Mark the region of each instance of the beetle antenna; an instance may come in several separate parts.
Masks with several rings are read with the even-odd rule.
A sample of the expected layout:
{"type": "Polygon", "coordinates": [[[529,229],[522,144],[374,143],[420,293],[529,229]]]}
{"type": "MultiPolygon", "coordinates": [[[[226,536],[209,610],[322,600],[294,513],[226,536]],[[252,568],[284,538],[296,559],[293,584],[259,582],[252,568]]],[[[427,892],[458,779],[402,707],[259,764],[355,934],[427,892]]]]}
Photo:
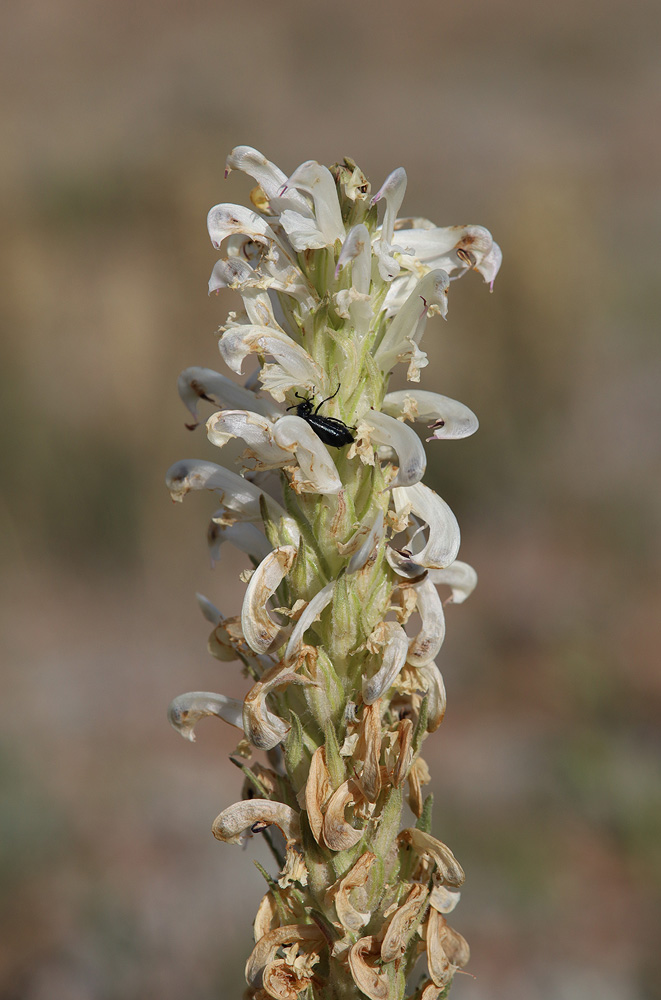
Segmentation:
{"type": "Polygon", "coordinates": [[[335,397],[339,391],[340,387],[341,387],[341,383],[339,383],[337,388],[333,394],[320,402],[314,411],[316,415],[320,408],[325,402],[329,401],[335,397]]]}

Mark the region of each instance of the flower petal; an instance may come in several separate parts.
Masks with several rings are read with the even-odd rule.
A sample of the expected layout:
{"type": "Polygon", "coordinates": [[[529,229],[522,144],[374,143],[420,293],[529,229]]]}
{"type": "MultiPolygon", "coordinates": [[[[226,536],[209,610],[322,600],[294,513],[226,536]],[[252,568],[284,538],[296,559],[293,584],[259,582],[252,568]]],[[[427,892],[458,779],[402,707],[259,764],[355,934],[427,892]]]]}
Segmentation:
{"type": "Polygon", "coordinates": [[[460,604],[471,594],[477,584],[477,573],[469,564],[456,560],[444,569],[430,569],[428,573],[428,579],[436,585],[447,585],[451,587],[452,593],[451,599],[453,603],[460,604]]]}
{"type": "MultiPolygon", "coordinates": [[[[350,575],[363,569],[374,562],[380,543],[384,536],[384,518],[383,511],[378,510],[371,520],[360,527],[353,537],[361,544],[348,551],[352,552],[347,568],[347,574],[350,575]]],[[[349,554],[345,548],[341,554],[349,554]]]]}
{"type": "Polygon", "coordinates": [[[269,508],[275,516],[286,515],[278,503],[253,484],[229,470],[210,462],[192,459],[178,461],[166,472],[166,484],[174,501],[182,501],[184,496],[192,490],[208,489],[217,493],[223,506],[231,512],[228,520],[261,520],[260,498],[264,497],[269,508]]]}
{"type": "Polygon", "coordinates": [[[237,373],[241,373],[243,361],[248,354],[255,353],[272,356],[276,359],[278,371],[274,374],[271,370],[274,366],[267,365],[262,370],[260,381],[280,403],[284,400],[288,388],[306,388],[310,390],[325,385],[324,372],[305,350],[284,332],[279,330],[245,324],[231,326],[223,334],[219,342],[220,352],[229,368],[237,373]]]}
{"type": "Polygon", "coordinates": [[[332,850],[337,852],[349,849],[357,844],[362,838],[365,830],[354,828],[346,819],[344,813],[348,805],[355,804],[360,796],[360,791],[354,781],[350,779],[341,784],[331,796],[326,807],[322,833],[324,842],[332,850]]]}
{"type": "Polygon", "coordinates": [[[322,844],[322,832],[325,806],[332,793],[332,787],[328,770],[326,765],[324,746],[319,746],[312,756],[305,788],[305,806],[310,827],[317,843],[322,844]]]}
{"type": "MultiPolygon", "coordinates": [[[[289,178],[280,194],[293,187],[305,192],[312,197],[314,204],[314,213],[318,229],[325,241],[321,246],[332,246],[337,239],[345,240],[345,232],[335,183],[329,169],[311,160],[300,165],[289,178]]],[[[284,212],[279,219],[292,240],[286,217],[290,213],[284,212]]],[[[305,249],[305,247],[296,247],[296,249],[305,249]]]]}
{"type": "Polygon", "coordinates": [[[391,447],[398,456],[399,467],[396,477],[389,483],[390,488],[410,486],[420,481],[426,468],[426,457],[424,449],[416,433],[406,425],[385,413],[373,409],[366,412],[360,420],[370,428],[370,439],[378,444],[391,447]]]}
{"type": "Polygon", "coordinates": [[[336,583],[335,579],[319,591],[310,601],[301,614],[293,630],[286,649],[284,659],[284,663],[295,663],[301,656],[304,635],[307,630],[314,622],[319,620],[321,613],[332,600],[336,583]]]}
{"type": "Polygon", "coordinates": [[[408,638],[403,628],[398,623],[389,621],[380,623],[373,632],[368,642],[372,641],[377,647],[384,648],[382,664],[376,674],[370,678],[364,677],[362,683],[363,699],[366,705],[372,704],[385,694],[395,681],[405,663],[408,650],[408,638]]]}
{"type": "Polygon", "coordinates": [[[192,742],[196,739],[194,731],[195,726],[200,719],[207,716],[215,716],[238,728],[243,728],[242,716],[243,702],[239,700],[211,692],[203,692],[197,691],[183,694],[175,698],[170,704],[168,711],[168,717],[171,724],[182,736],[192,742]]]}
{"type": "Polygon", "coordinates": [[[278,825],[289,846],[300,841],[300,831],[299,814],[286,804],[259,798],[255,798],[236,803],[224,810],[213,823],[212,831],[216,839],[229,843],[243,844],[255,824],[278,825]]]}
{"type": "Polygon", "coordinates": [[[430,580],[426,579],[414,587],[417,597],[417,606],[422,622],[421,628],[417,635],[410,642],[407,657],[407,663],[416,666],[425,666],[433,661],[440,651],[445,635],[445,621],[442,602],[434,585],[430,580]]]}
{"type": "Polygon", "coordinates": [[[399,906],[391,918],[381,945],[381,960],[386,963],[403,958],[411,938],[427,904],[428,890],[426,886],[415,882],[411,887],[404,903],[399,906]]]}
{"type": "Polygon", "coordinates": [[[393,417],[401,415],[411,420],[423,422],[432,421],[429,428],[433,432],[428,441],[435,439],[459,439],[472,435],[478,429],[479,423],[474,413],[462,403],[440,394],[422,390],[408,389],[389,393],[385,396],[382,406],[382,410],[393,417]]]}
{"type": "Polygon", "coordinates": [[[254,393],[211,369],[199,367],[189,367],[182,372],[178,380],[178,389],[180,397],[193,417],[195,423],[185,425],[192,430],[198,423],[197,405],[200,399],[208,401],[223,409],[247,409],[266,416],[276,415],[279,411],[273,402],[267,398],[261,399],[254,393]]]}
{"type": "Polygon", "coordinates": [[[361,223],[353,227],[348,233],[341,250],[335,272],[335,278],[339,276],[340,271],[351,262],[353,266],[351,274],[352,286],[358,293],[368,295],[370,290],[371,272],[371,247],[369,231],[365,225],[361,223]]]}
{"type": "Polygon", "coordinates": [[[251,649],[258,654],[268,653],[282,645],[291,634],[292,625],[281,626],[271,618],[267,609],[268,602],[292,567],[297,551],[294,546],[282,546],[275,549],[266,556],[255,570],[248,584],[242,607],[241,619],[243,634],[251,649]]]}
{"type": "Polygon", "coordinates": [[[371,916],[370,912],[360,912],[351,902],[350,895],[351,889],[360,888],[366,885],[371,870],[377,857],[370,852],[364,852],[346,875],[331,887],[327,894],[328,901],[334,902],[336,911],[341,924],[346,930],[357,932],[368,923],[371,916]]]}
{"type": "Polygon", "coordinates": [[[410,506],[414,514],[418,515],[429,528],[429,537],[427,543],[415,556],[415,563],[424,568],[445,568],[455,561],[460,545],[460,530],[455,516],[444,500],[428,487],[420,482],[409,487],[397,488],[392,491],[396,510],[410,506]]]}
{"type": "Polygon", "coordinates": [[[428,272],[416,285],[387,328],[383,340],[374,354],[375,360],[384,372],[389,371],[397,361],[413,358],[424,332],[428,315],[438,311],[444,318],[447,313],[447,292],[449,281],[447,273],[443,270],[436,269],[428,272]]]}
{"type": "Polygon", "coordinates": [[[245,410],[224,410],[212,415],[207,422],[207,435],[210,442],[218,447],[223,447],[228,441],[240,437],[247,445],[245,457],[253,460],[255,464],[249,467],[257,469],[281,468],[290,458],[289,453],[278,447],[273,440],[273,423],[253,412],[245,410]]]}
{"type": "Polygon", "coordinates": [[[227,541],[259,563],[272,551],[273,547],[264,534],[256,525],[250,522],[239,522],[231,525],[219,524],[212,519],[208,526],[207,537],[212,565],[216,564],[220,557],[220,546],[227,541]]]}
{"type": "Polygon", "coordinates": [[[253,985],[267,964],[274,958],[278,948],[284,945],[305,941],[318,941],[321,945],[325,939],[317,924],[292,924],[275,928],[267,933],[258,941],[249,958],[245,970],[245,977],[248,984],[253,985]]]}
{"type": "Polygon", "coordinates": [[[419,855],[427,855],[432,858],[437,867],[439,879],[445,884],[457,887],[461,886],[466,879],[463,870],[450,850],[447,846],[429,834],[416,828],[407,828],[400,833],[400,839],[410,844],[419,855]]]}
{"type": "Polygon", "coordinates": [[[295,455],[299,468],[292,471],[292,485],[297,492],[331,495],[338,494],[342,487],[342,482],[327,448],[306,421],[296,415],[285,415],[277,421],[274,428],[274,440],[279,447],[295,455]]]}
{"type": "Polygon", "coordinates": [[[348,958],[350,970],[355,983],[359,990],[371,1000],[389,1000],[391,995],[388,977],[385,970],[376,965],[381,951],[377,937],[371,935],[359,939],[350,949],[348,958]]]}

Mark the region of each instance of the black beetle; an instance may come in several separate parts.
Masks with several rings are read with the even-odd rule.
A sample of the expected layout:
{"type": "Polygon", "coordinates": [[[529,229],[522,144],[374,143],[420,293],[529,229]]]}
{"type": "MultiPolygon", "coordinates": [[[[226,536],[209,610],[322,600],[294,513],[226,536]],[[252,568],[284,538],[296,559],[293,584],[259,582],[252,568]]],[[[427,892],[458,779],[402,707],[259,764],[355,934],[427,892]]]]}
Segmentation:
{"type": "Polygon", "coordinates": [[[322,401],[313,409],[313,403],[314,397],[304,397],[295,392],[295,397],[303,401],[287,408],[288,410],[295,409],[298,416],[308,423],[324,444],[339,448],[356,440],[351,432],[356,427],[350,427],[340,420],[336,418],[320,415],[318,411],[323,404],[336,396],[340,388],[340,384],[334,393],[322,401]]]}

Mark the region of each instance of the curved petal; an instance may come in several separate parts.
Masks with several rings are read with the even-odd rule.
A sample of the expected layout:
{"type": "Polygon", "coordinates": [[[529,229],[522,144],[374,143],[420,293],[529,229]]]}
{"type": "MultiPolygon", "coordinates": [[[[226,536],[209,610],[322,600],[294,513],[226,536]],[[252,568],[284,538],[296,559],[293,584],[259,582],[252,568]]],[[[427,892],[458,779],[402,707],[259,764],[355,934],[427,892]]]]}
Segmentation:
{"type": "Polygon", "coordinates": [[[229,441],[236,438],[242,439],[247,445],[246,456],[255,460],[255,465],[250,468],[265,469],[282,467],[290,458],[289,453],[278,447],[273,440],[273,423],[255,413],[244,410],[225,410],[214,414],[207,421],[207,435],[210,442],[218,447],[222,447],[229,441]]]}
{"type": "MultiPolygon", "coordinates": [[[[345,548],[341,550],[342,554],[352,553],[347,568],[347,574],[352,574],[372,564],[379,546],[384,536],[384,516],[382,511],[378,510],[370,521],[360,527],[354,536],[356,543],[352,549],[345,548]]],[[[352,544],[353,540],[346,544],[352,544]]]]}
{"type": "Polygon", "coordinates": [[[437,269],[430,271],[418,282],[389,325],[382,341],[374,354],[375,360],[383,371],[388,371],[397,361],[413,358],[424,332],[428,315],[438,311],[444,318],[447,313],[447,290],[450,282],[446,271],[437,269]]]}
{"type": "MultiPolygon", "coordinates": [[[[305,192],[312,197],[314,204],[314,213],[318,229],[325,241],[321,246],[332,246],[337,239],[345,239],[345,232],[335,183],[329,169],[311,160],[300,165],[289,178],[280,194],[293,187],[305,192]]],[[[292,239],[289,227],[291,220],[286,218],[290,213],[285,212],[281,214],[280,220],[288,235],[292,239]]],[[[302,246],[295,249],[306,249],[302,246]]]]}
{"type": "Polygon", "coordinates": [[[312,598],[303,611],[293,630],[286,649],[284,659],[284,663],[294,663],[299,659],[302,650],[304,634],[311,625],[320,618],[321,613],[332,600],[336,582],[333,580],[323,588],[312,598]]]}
{"type": "Polygon", "coordinates": [[[444,500],[428,487],[421,483],[417,483],[412,486],[392,490],[396,510],[403,509],[409,505],[413,512],[421,518],[429,528],[429,537],[427,543],[415,556],[415,563],[424,568],[445,568],[455,561],[460,545],[460,530],[455,516],[444,500]]]}
{"type": "Polygon", "coordinates": [[[457,887],[461,886],[465,880],[465,875],[463,869],[447,846],[429,834],[416,828],[407,828],[399,835],[401,840],[410,844],[419,855],[427,855],[432,858],[436,865],[439,879],[445,884],[457,887]]]}
{"type": "Polygon", "coordinates": [[[428,579],[437,586],[442,585],[451,586],[452,594],[451,600],[456,604],[462,603],[472,592],[477,584],[477,573],[469,564],[456,560],[444,569],[429,569],[428,579]]]}
{"type": "Polygon", "coordinates": [[[408,638],[403,628],[397,622],[382,622],[376,628],[368,641],[374,651],[379,648],[383,648],[383,657],[381,665],[376,674],[370,678],[363,677],[362,685],[363,697],[364,702],[368,705],[372,704],[385,694],[395,681],[406,661],[408,650],[408,638]]]}
{"type": "Polygon", "coordinates": [[[384,413],[374,410],[369,410],[361,417],[361,422],[370,428],[370,438],[372,442],[390,447],[395,451],[398,457],[399,468],[396,476],[389,484],[390,488],[410,486],[421,480],[426,468],[426,457],[424,449],[416,433],[400,421],[384,413]]]}
{"type": "Polygon", "coordinates": [[[267,604],[293,565],[297,550],[292,546],[282,546],[275,549],[266,556],[255,570],[249,582],[242,606],[241,621],[244,637],[253,651],[259,654],[264,654],[276,649],[284,643],[291,633],[292,625],[283,627],[274,622],[267,609],[267,604]]]}
{"type": "Polygon", "coordinates": [[[243,728],[242,714],[243,710],[243,702],[239,700],[211,692],[203,692],[197,691],[183,694],[173,699],[168,709],[168,717],[172,727],[185,738],[192,742],[196,739],[194,731],[195,726],[200,719],[207,716],[215,716],[240,729],[243,728]]]}
{"type": "Polygon", "coordinates": [[[216,564],[220,557],[220,547],[225,542],[229,542],[259,563],[272,551],[273,547],[264,534],[256,525],[250,522],[240,522],[230,525],[218,523],[212,519],[209,524],[207,538],[212,566],[216,564]]]}
{"type": "Polygon", "coordinates": [[[212,829],[215,838],[228,843],[243,844],[253,827],[258,824],[262,829],[270,825],[277,825],[281,830],[289,846],[300,841],[300,831],[299,814],[286,804],[260,798],[256,798],[236,803],[223,811],[214,821],[212,829]]]}
{"type": "Polygon", "coordinates": [[[425,666],[433,661],[439,652],[445,637],[445,621],[442,602],[434,585],[428,578],[414,587],[416,594],[417,608],[423,623],[420,630],[410,643],[407,656],[407,663],[416,666],[425,666]]]}
{"type": "Polygon", "coordinates": [[[274,416],[280,414],[277,406],[268,398],[260,398],[253,392],[237,384],[230,379],[211,369],[199,367],[191,367],[184,370],[179,376],[177,385],[180,398],[193,417],[195,423],[185,425],[191,430],[199,423],[197,409],[199,400],[205,400],[222,409],[246,409],[265,416],[274,416]]]}
{"type": "Polygon", "coordinates": [[[459,439],[472,435],[478,429],[479,423],[474,413],[466,406],[458,401],[430,391],[407,389],[386,394],[381,410],[394,417],[402,416],[413,421],[425,422],[432,421],[428,428],[434,432],[427,440],[440,439],[459,439]]]}
{"type": "Polygon", "coordinates": [[[292,472],[292,485],[297,492],[333,495],[339,493],[343,485],[334,463],[326,447],[307,422],[300,417],[293,415],[285,415],[275,423],[273,435],[277,445],[295,456],[299,469],[292,472]]]}
{"type": "Polygon", "coordinates": [[[241,373],[243,361],[248,354],[255,353],[272,356],[276,359],[278,371],[274,374],[271,370],[274,366],[265,366],[260,376],[260,381],[279,402],[283,401],[288,388],[306,388],[310,390],[325,385],[324,372],[305,350],[284,332],[266,327],[247,325],[230,326],[224,333],[219,341],[219,350],[228,367],[237,373],[241,373]]]}
{"type": "Polygon", "coordinates": [[[353,288],[360,294],[369,294],[371,277],[371,261],[372,255],[369,231],[365,225],[361,223],[353,227],[348,233],[341,250],[335,272],[335,278],[339,276],[340,271],[349,263],[353,265],[351,275],[353,288]]]}
{"type": "Polygon", "coordinates": [[[166,474],[166,484],[174,501],[182,501],[184,496],[192,490],[208,489],[219,495],[221,503],[236,516],[229,520],[261,520],[260,500],[263,496],[273,513],[286,514],[274,500],[253,484],[229,470],[210,462],[201,460],[187,459],[174,463],[166,474]]]}
{"type": "Polygon", "coordinates": [[[346,807],[355,802],[360,793],[356,783],[349,779],[341,784],[331,796],[327,804],[324,818],[322,835],[327,846],[334,851],[340,851],[347,850],[356,845],[362,838],[365,831],[361,829],[357,829],[347,822],[344,814],[346,807]]]}

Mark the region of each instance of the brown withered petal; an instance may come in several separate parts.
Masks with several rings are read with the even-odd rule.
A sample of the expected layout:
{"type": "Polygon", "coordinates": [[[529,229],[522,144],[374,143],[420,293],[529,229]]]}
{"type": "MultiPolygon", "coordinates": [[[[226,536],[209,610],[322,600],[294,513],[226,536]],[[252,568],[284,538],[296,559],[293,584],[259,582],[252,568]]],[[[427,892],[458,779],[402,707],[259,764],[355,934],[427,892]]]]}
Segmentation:
{"type": "Polygon", "coordinates": [[[415,828],[407,828],[400,833],[399,837],[406,842],[410,843],[418,854],[427,854],[434,860],[440,876],[444,883],[455,887],[461,886],[465,880],[464,871],[448,847],[444,844],[429,834],[415,828]]]}
{"type": "Polygon", "coordinates": [[[257,798],[236,803],[224,810],[214,821],[212,829],[216,839],[229,843],[243,843],[254,824],[278,825],[289,846],[300,841],[300,830],[299,815],[290,807],[283,803],[257,798]]]}
{"type": "Polygon", "coordinates": [[[372,803],[376,802],[382,787],[380,763],[381,749],[381,702],[379,698],[374,704],[364,706],[359,731],[359,743],[356,754],[363,759],[363,767],[360,777],[360,786],[367,800],[372,803]]]}
{"type": "Polygon", "coordinates": [[[346,850],[354,846],[362,839],[364,831],[353,827],[346,819],[344,814],[347,806],[361,798],[362,794],[354,781],[350,779],[342,783],[333,794],[328,802],[324,818],[322,835],[327,846],[334,851],[346,850]]]}
{"type": "Polygon", "coordinates": [[[419,986],[419,991],[415,996],[415,1000],[438,1000],[442,988],[435,985],[432,981],[428,980],[419,986]]]}
{"type": "Polygon", "coordinates": [[[263,897],[258,907],[253,926],[254,941],[257,942],[277,924],[277,906],[272,892],[270,889],[263,897]]]}
{"type": "Polygon", "coordinates": [[[414,766],[408,774],[409,793],[407,799],[409,806],[414,814],[418,819],[422,815],[423,805],[423,800],[419,775],[414,766]]]}
{"type": "Polygon", "coordinates": [[[375,855],[370,852],[365,852],[356,862],[346,875],[333,886],[327,893],[327,900],[333,900],[338,917],[343,927],[348,930],[357,932],[369,922],[371,914],[361,912],[351,903],[349,894],[352,889],[363,887],[366,883],[372,866],[376,859],[375,855]]]}
{"type": "Polygon", "coordinates": [[[275,1000],[295,1000],[298,995],[309,986],[311,980],[310,976],[301,975],[284,960],[277,959],[268,963],[263,970],[262,979],[264,989],[267,995],[275,1000]]]}
{"type": "Polygon", "coordinates": [[[325,752],[324,747],[319,747],[312,756],[311,762],[305,789],[305,807],[308,815],[308,819],[313,835],[318,844],[323,843],[321,838],[324,819],[323,809],[332,792],[332,787],[325,761],[325,752]]]}
{"type": "Polygon", "coordinates": [[[428,894],[428,890],[426,886],[419,884],[413,884],[404,903],[394,912],[387,929],[381,947],[381,959],[385,962],[390,962],[400,958],[404,955],[416,925],[426,905],[428,894]]]}
{"type": "Polygon", "coordinates": [[[301,941],[313,941],[323,945],[325,940],[321,931],[315,924],[292,924],[273,929],[263,936],[256,944],[246,964],[245,977],[248,984],[253,984],[266,965],[273,960],[279,947],[301,941]]]}
{"type": "Polygon", "coordinates": [[[401,787],[412,765],[412,748],[413,724],[410,719],[403,719],[398,726],[396,750],[398,755],[397,760],[392,776],[393,783],[396,788],[401,787]]]}
{"type": "Polygon", "coordinates": [[[248,585],[243,602],[241,618],[243,633],[248,644],[254,652],[263,654],[276,649],[284,643],[291,633],[292,625],[281,626],[271,618],[267,608],[267,604],[292,566],[297,552],[295,546],[287,545],[276,548],[265,557],[256,569],[248,585]]]}
{"type": "Polygon", "coordinates": [[[427,924],[426,940],[427,950],[427,961],[430,976],[436,986],[445,987],[451,980],[454,973],[454,968],[444,949],[440,932],[444,919],[435,909],[430,909],[427,924]]]}
{"type": "Polygon", "coordinates": [[[372,1000],[389,1000],[390,993],[388,979],[386,973],[377,971],[372,963],[378,958],[380,949],[377,938],[373,936],[368,936],[360,939],[352,946],[349,952],[349,964],[352,976],[359,990],[372,1000]]]}
{"type": "Polygon", "coordinates": [[[453,911],[461,898],[461,892],[449,890],[446,886],[439,884],[433,884],[430,896],[430,905],[441,914],[446,914],[453,911]]]}
{"type": "Polygon", "coordinates": [[[470,948],[465,938],[457,931],[453,928],[441,917],[442,923],[440,929],[440,934],[443,948],[449,959],[452,964],[457,967],[462,968],[467,965],[470,959],[470,948]]]}
{"type": "Polygon", "coordinates": [[[307,685],[313,683],[309,679],[298,674],[286,665],[276,664],[268,670],[256,684],[250,689],[244,701],[243,716],[243,723],[245,734],[258,749],[270,750],[279,744],[289,730],[289,725],[269,710],[266,704],[266,696],[272,692],[292,684],[307,685]]]}

